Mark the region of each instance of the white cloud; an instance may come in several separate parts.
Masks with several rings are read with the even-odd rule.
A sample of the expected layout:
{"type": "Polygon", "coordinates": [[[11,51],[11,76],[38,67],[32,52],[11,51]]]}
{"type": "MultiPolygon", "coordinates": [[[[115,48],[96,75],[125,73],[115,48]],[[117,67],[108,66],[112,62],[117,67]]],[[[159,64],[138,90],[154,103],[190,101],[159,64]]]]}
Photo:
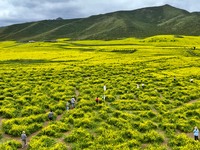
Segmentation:
{"type": "Polygon", "coordinates": [[[67,19],[74,18],[87,17],[91,15],[95,15],[105,13],[121,10],[132,10],[145,7],[154,6],[158,6],[162,5],[167,4],[190,11],[200,11],[200,5],[199,0],[143,0],[0,0],[0,26],[17,23],[22,22],[33,21],[47,19],[54,19],[58,17],[66,18],[67,19]]]}

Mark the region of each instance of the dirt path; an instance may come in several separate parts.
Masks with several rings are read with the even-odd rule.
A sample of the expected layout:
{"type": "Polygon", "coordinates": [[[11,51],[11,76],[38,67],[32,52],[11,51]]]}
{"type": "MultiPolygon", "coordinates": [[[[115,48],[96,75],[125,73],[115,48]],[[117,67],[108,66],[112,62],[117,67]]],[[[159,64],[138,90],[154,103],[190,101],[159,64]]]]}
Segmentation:
{"type": "Polygon", "coordinates": [[[190,104],[195,103],[200,100],[200,99],[195,99],[197,100],[192,100],[187,103],[192,103],[190,104]]]}
{"type": "Polygon", "coordinates": [[[164,146],[168,149],[166,150],[171,150],[171,149],[168,145],[169,138],[167,138],[164,131],[162,130],[157,131],[162,135],[164,136],[164,140],[162,144],[164,146]]]}
{"type": "MultiPolygon", "coordinates": [[[[49,125],[50,121],[45,121],[43,125],[42,129],[39,130],[33,133],[27,137],[27,143],[29,143],[32,137],[38,135],[40,131],[44,128],[49,125]]],[[[21,138],[19,137],[15,137],[8,134],[3,133],[3,138],[7,140],[15,140],[20,142],[21,144],[21,138]]],[[[61,113],[63,114],[57,116],[55,121],[60,121],[61,120],[63,115],[65,112],[61,113]]],[[[28,146],[26,147],[22,149],[23,148],[18,148],[18,150],[27,150],[28,148],[28,146]]],[[[0,119],[0,126],[1,128],[3,118],[1,116],[0,119]]],[[[64,139],[61,140],[64,142],[64,139]]]]}
{"type": "MultiPolygon", "coordinates": [[[[43,128],[33,133],[27,137],[27,144],[30,142],[32,137],[38,135],[40,131],[44,128],[49,125],[50,121],[45,121],[42,127],[43,128]]],[[[21,137],[15,137],[8,134],[3,133],[3,139],[9,140],[13,140],[13,139],[20,142],[21,144],[21,137]]],[[[65,110],[63,113],[57,116],[55,121],[60,121],[62,119],[63,115],[65,112],[65,110]]],[[[80,94],[78,90],[75,88],[75,92],[76,98],[77,100],[79,95],[80,94]]],[[[26,146],[26,147],[22,149],[23,148],[18,148],[18,150],[27,150],[28,148],[28,146],[26,146]]],[[[1,116],[0,118],[0,127],[2,127],[2,122],[3,118],[1,116]]],[[[64,141],[64,137],[59,139],[57,140],[64,143],[65,143],[64,141]]],[[[70,134],[70,133],[69,131],[64,134],[66,135],[70,134]]],[[[71,146],[68,146],[69,149],[71,149],[71,146]]]]}
{"type": "MultiPolygon", "coordinates": [[[[2,137],[3,135],[3,138],[7,139],[11,139],[20,140],[20,138],[12,136],[8,134],[3,133],[2,137]]],[[[4,120],[1,116],[0,118],[0,128],[2,128],[2,121],[4,120]]]]}
{"type": "Polygon", "coordinates": [[[0,117],[0,128],[2,124],[2,117],[0,117]]]}
{"type": "Polygon", "coordinates": [[[56,117],[56,121],[60,121],[64,113],[63,111],[63,113],[59,115],[56,117]]]}
{"type": "Polygon", "coordinates": [[[180,108],[183,107],[188,104],[192,104],[198,102],[200,99],[194,99],[196,100],[192,100],[188,102],[187,102],[182,105],[172,109],[169,111],[175,111],[180,108]]]}

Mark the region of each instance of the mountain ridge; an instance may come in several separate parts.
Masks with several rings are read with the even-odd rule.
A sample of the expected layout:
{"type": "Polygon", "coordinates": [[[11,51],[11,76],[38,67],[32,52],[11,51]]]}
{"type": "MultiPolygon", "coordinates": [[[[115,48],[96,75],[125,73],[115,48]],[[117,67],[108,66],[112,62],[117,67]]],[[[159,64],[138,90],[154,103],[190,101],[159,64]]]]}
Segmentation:
{"type": "Polygon", "coordinates": [[[50,20],[45,20],[34,22],[24,23],[20,24],[16,24],[0,28],[0,40],[15,40],[19,41],[36,40],[50,40],[60,38],[69,38],[77,40],[88,39],[101,39],[105,40],[131,37],[142,38],[156,35],[167,34],[189,35],[200,36],[200,12],[189,12],[185,10],[174,7],[167,4],[166,5],[153,7],[149,7],[126,11],[118,11],[104,14],[96,15],[91,16],[87,18],[68,19],[50,20]]]}

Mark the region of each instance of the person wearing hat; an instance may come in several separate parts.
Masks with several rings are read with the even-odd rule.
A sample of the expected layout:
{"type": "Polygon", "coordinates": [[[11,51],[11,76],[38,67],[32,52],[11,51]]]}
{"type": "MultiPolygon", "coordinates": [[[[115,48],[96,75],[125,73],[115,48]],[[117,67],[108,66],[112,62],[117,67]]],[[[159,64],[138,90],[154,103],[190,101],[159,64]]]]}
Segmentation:
{"type": "Polygon", "coordinates": [[[25,148],[23,147],[27,146],[27,137],[25,131],[23,131],[21,135],[22,144],[22,148],[25,148]]]}

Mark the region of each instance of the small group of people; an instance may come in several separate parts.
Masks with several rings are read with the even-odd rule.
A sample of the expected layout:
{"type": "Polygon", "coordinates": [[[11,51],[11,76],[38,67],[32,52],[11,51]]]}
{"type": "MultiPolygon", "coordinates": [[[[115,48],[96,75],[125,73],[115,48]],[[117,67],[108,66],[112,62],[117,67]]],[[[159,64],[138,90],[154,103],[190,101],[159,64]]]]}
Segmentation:
{"type": "MultiPolygon", "coordinates": [[[[142,83],[141,86],[143,89],[145,87],[144,83],[142,83]]],[[[140,84],[136,84],[137,88],[139,89],[140,88],[140,84]]]]}
{"type": "MultiPolygon", "coordinates": [[[[72,109],[75,108],[76,99],[73,97],[72,98],[69,102],[68,100],[66,104],[66,108],[67,112],[70,108],[72,109]],[[71,103],[71,107],[70,106],[71,103]]],[[[51,122],[53,119],[54,115],[52,110],[51,109],[48,115],[48,118],[51,122]]]]}

